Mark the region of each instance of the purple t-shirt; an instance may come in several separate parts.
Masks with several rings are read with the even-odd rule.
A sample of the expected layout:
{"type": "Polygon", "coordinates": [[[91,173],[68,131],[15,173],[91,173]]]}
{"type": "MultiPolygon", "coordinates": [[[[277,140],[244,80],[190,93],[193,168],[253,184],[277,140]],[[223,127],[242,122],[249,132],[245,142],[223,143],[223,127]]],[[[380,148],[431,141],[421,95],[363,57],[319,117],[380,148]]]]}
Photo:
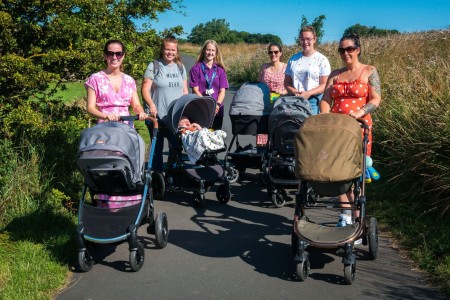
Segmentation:
{"type": "MultiPolygon", "coordinates": [[[[210,81],[215,71],[216,72],[211,87],[215,92],[210,96],[217,100],[220,89],[223,88],[228,89],[229,87],[227,76],[225,70],[219,66],[215,62],[211,68],[202,62],[198,62],[191,68],[190,73],[190,88],[198,87],[201,94],[207,97],[206,91],[208,88],[208,84],[205,78],[202,68],[202,63],[204,66],[205,72],[210,81]]],[[[224,113],[223,102],[217,115],[223,115],[224,113]]]]}

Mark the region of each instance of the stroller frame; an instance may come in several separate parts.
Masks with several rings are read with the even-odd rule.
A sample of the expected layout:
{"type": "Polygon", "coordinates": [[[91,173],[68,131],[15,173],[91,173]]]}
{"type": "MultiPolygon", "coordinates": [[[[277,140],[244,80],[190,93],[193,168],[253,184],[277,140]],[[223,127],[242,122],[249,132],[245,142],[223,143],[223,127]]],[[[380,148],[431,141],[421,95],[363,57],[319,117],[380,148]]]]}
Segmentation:
{"type": "MultiPolygon", "coordinates": [[[[76,242],[78,254],[78,266],[81,271],[86,272],[90,270],[95,263],[94,254],[94,244],[109,244],[128,240],[130,254],[129,257],[130,266],[133,271],[138,271],[142,268],[145,258],[144,245],[138,240],[137,231],[140,226],[146,223],[148,224],[148,233],[154,232],[156,237],[155,241],[158,248],[163,248],[167,245],[169,232],[166,213],[160,211],[155,220],[150,171],[152,164],[154,148],[158,126],[154,118],[148,117],[148,120],[152,121],[155,127],[151,145],[151,150],[149,154],[149,160],[144,171],[143,182],[138,184],[133,188],[123,193],[112,193],[121,195],[134,194],[142,191],[141,203],[127,207],[119,208],[111,210],[102,208],[98,208],[85,203],[86,195],[89,189],[91,197],[98,192],[94,189],[85,181],[78,209],[78,224],[76,228],[76,242]],[[117,224],[118,220],[128,222],[124,225],[117,224]],[[101,222],[96,222],[96,218],[101,218],[101,222]]],[[[137,120],[138,116],[130,116],[126,117],[120,117],[120,120],[127,121],[137,120]]]]}
{"type": "MultiPolygon", "coordinates": [[[[366,216],[365,173],[363,170],[361,178],[356,178],[343,185],[343,182],[327,183],[309,182],[305,180],[301,180],[299,191],[296,196],[296,202],[293,227],[291,238],[291,243],[298,281],[304,281],[309,275],[310,269],[309,254],[307,250],[309,246],[317,248],[327,249],[342,248],[344,251],[342,262],[344,265],[344,277],[346,285],[354,283],[356,272],[356,257],[353,252],[354,244],[357,239],[362,238],[362,245],[369,245],[369,258],[373,260],[377,258],[378,252],[378,227],[376,218],[372,217],[366,216]],[[347,209],[354,211],[359,211],[359,215],[354,224],[343,227],[339,227],[316,223],[311,221],[305,212],[310,209],[322,209],[320,208],[347,209]],[[349,204],[344,204],[324,198],[310,197],[311,187],[319,196],[337,196],[346,192],[353,188],[354,202],[349,204]]],[[[366,153],[369,131],[369,127],[361,121],[358,120],[363,131],[363,142],[362,146],[363,154],[362,167],[364,171],[366,167],[366,153]]]]}

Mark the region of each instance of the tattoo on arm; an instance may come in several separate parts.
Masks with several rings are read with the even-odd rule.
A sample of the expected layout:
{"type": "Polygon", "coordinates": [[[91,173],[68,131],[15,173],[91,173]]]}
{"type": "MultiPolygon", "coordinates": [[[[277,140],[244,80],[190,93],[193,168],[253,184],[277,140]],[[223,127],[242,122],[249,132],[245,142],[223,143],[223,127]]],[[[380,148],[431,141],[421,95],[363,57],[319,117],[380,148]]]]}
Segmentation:
{"type": "Polygon", "coordinates": [[[375,104],[371,103],[366,103],[368,104],[365,104],[362,108],[364,111],[366,115],[374,111],[377,107],[375,104]]]}
{"type": "Polygon", "coordinates": [[[372,68],[372,72],[368,79],[369,84],[374,88],[377,93],[381,96],[381,83],[378,72],[377,72],[376,68],[372,68]]]}

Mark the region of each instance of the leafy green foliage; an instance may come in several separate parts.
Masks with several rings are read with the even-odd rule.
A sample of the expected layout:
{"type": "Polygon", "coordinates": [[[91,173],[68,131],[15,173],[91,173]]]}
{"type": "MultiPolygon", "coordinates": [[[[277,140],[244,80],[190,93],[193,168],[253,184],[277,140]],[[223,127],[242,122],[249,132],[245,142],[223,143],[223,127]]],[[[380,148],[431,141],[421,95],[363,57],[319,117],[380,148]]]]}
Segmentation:
{"type": "Polygon", "coordinates": [[[362,25],[358,23],[356,24],[351,26],[346,29],[345,30],[343,36],[353,33],[359,35],[360,37],[383,36],[394,34],[398,34],[401,33],[397,30],[379,29],[374,26],[370,27],[362,25]]]}
{"type": "Polygon", "coordinates": [[[194,27],[187,39],[188,42],[199,45],[203,44],[206,40],[211,39],[215,40],[218,43],[227,43],[231,44],[242,43],[254,44],[265,43],[273,43],[273,42],[281,44],[281,39],[277,36],[270,34],[253,34],[246,32],[239,32],[234,30],[230,30],[230,24],[224,19],[212,19],[211,21],[199,24],[194,27]]]}
{"type": "MultiPolygon", "coordinates": [[[[160,37],[149,25],[151,20],[155,19],[159,13],[181,6],[181,0],[167,0],[151,1],[139,0],[129,1],[87,0],[37,1],[15,0],[5,0],[0,2],[0,88],[3,92],[0,96],[1,114],[6,114],[18,107],[18,103],[26,101],[32,96],[48,92],[41,97],[49,102],[55,90],[48,90],[49,83],[57,81],[82,80],[92,73],[102,69],[104,65],[102,51],[105,42],[110,39],[121,39],[126,46],[125,71],[134,77],[141,77],[147,63],[154,57],[160,42],[160,37]],[[145,19],[144,27],[145,31],[137,29],[132,19],[145,19]]],[[[183,29],[178,26],[172,30],[168,29],[165,33],[171,32],[178,33],[183,29]]]]}
{"type": "Polygon", "coordinates": [[[301,25],[296,38],[296,43],[300,45],[300,33],[302,28],[306,26],[312,26],[314,29],[316,33],[317,39],[317,44],[320,44],[324,34],[323,26],[324,20],[325,22],[326,17],[325,15],[321,15],[315,18],[312,23],[309,23],[307,18],[303,15],[302,14],[302,18],[301,25]]]}

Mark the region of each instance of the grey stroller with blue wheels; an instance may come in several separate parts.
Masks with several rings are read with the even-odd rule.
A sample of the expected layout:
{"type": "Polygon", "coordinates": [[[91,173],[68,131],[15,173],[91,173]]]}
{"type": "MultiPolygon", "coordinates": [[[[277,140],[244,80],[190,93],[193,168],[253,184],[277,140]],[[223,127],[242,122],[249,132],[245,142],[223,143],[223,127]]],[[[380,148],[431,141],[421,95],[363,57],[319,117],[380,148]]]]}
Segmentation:
{"type": "MultiPolygon", "coordinates": [[[[149,233],[154,233],[157,247],[163,248],[167,245],[169,232],[166,213],[161,212],[155,217],[150,173],[152,164],[154,146],[158,128],[156,120],[148,117],[154,124],[154,132],[150,150],[148,163],[144,163],[145,149],[144,141],[135,129],[128,125],[120,122],[104,122],[82,131],[77,160],[77,165],[85,180],[78,211],[78,222],[76,234],[76,239],[78,254],[78,266],[81,271],[86,272],[90,270],[95,263],[94,253],[96,244],[111,244],[119,242],[128,241],[130,254],[129,259],[130,266],[133,271],[139,271],[143,265],[145,257],[145,250],[137,235],[138,228],[142,225],[147,224],[149,233]],[[131,201],[104,201],[96,198],[100,195],[107,195],[112,199],[139,199],[131,201]],[[106,202],[107,208],[101,208],[100,201],[106,202]]],[[[120,117],[125,121],[137,120],[137,117],[120,117]]]]}
{"type": "Polygon", "coordinates": [[[354,283],[356,272],[356,257],[353,251],[355,243],[361,239],[363,245],[368,245],[369,259],[376,259],[378,254],[378,227],[376,218],[367,216],[366,211],[367,200],[365,190],[366,151],[367,147],[369,127],[363,122],[359,122],[347,115],[330,113],[308,117],[295,136],[295,173],[297,178],[301,180],[300,188],[296,198],[296,203],[292,236],[292,246],[298,279],[303,282],[309,276],[310,266],[308,247],[323,249],[342,248],[344,253],[342,261],[344,268],[344,277],[345,283],[350,284],[354,283]],[[344,227],[336,226],[336,219],[331,222],[319,220],[318,216],[323,215],[318,213],[312,218],[311,210],[326,210],[351,210],[355,218],[354,222],[344,227]],[[346,203],[336,201],[336,197],[344,194],[353,195],[353,203],[346,203]],[[312,198],[307,195],[310,186],[320,198],[312,198]]]}

